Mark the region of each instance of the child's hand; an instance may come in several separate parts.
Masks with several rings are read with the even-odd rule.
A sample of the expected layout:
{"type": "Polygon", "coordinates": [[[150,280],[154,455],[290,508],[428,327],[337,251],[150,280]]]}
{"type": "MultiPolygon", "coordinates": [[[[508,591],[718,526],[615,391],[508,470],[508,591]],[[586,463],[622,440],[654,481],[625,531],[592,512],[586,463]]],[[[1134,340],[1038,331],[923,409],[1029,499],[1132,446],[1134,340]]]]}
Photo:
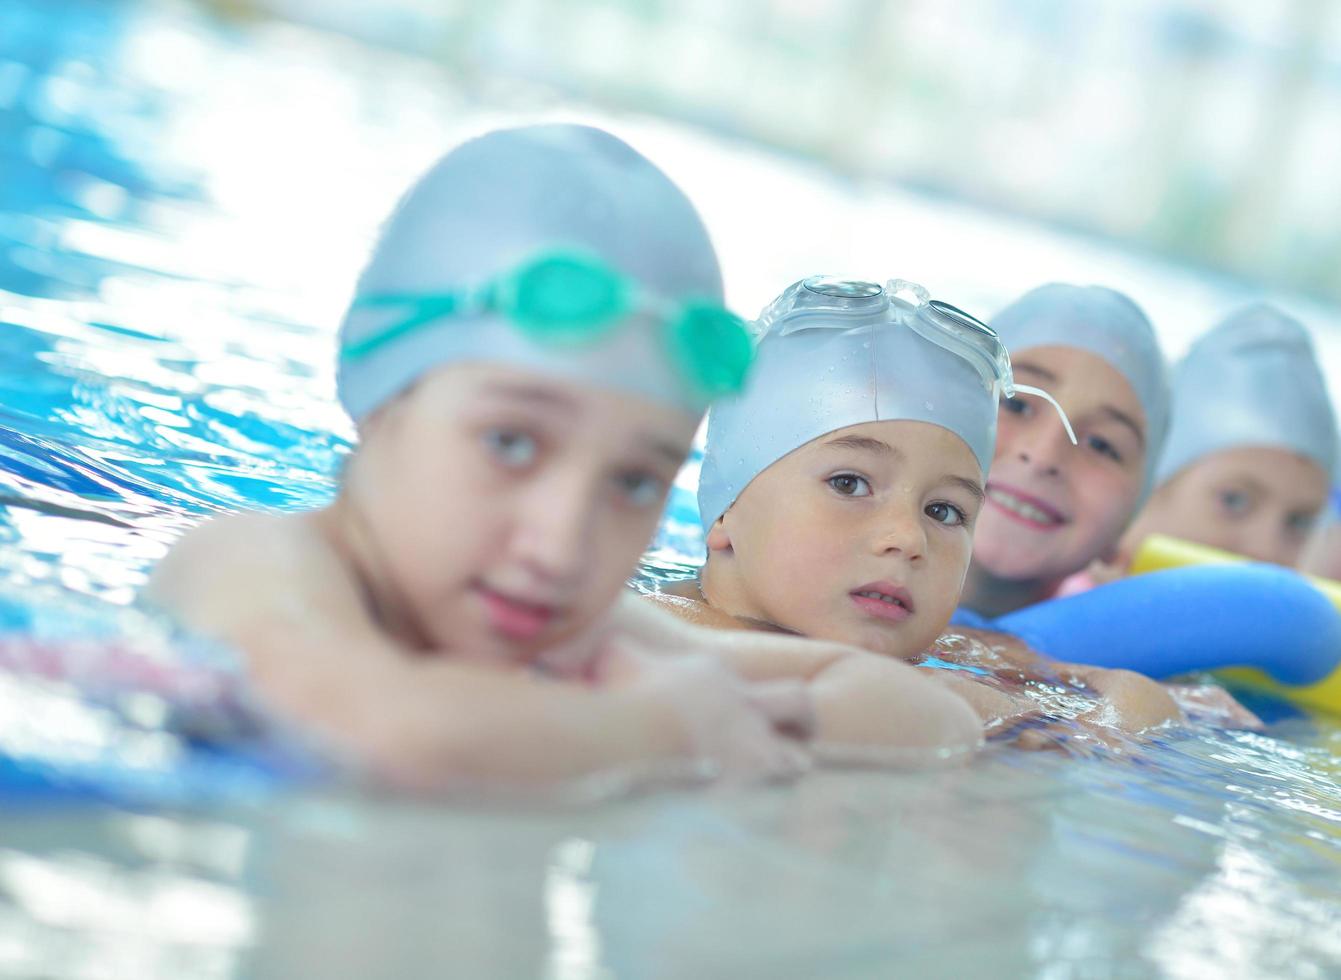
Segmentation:
{"type": "Polygon", "coordinates": [[[813,710],[808,692],[800,681],[746,682],[716,657],[699,654],[672,656],[651,655],[616,646],[602,660],[600,683],[646,700],[651,710],[668,709],[677,723],[682,754],[732,778],[784,778],[799,775],[809,767],[809,756],[803,746],[785,732],[806,735],[811,728],[813,710]]]}
{"type": "Polygon", "coordinates": [[[817,743],[822,746],[825,759],[904,764],[967,754],[983,745],[982,724],[972,706],[947,688],[900,661],[869,655],[842,658],[820,674],[812,683],[817,715],[817,743]]]}

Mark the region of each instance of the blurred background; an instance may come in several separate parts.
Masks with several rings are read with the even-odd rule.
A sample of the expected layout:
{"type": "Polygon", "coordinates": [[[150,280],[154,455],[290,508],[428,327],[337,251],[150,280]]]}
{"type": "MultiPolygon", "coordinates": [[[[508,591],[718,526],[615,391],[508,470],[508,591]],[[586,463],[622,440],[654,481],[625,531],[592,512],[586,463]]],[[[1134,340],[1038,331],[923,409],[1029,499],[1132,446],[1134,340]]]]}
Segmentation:
{"type": "MultiPolygon", "coordinates": [[[[775,247],[777,230],[799,261],[779,259],[767,267],[785,278],[816,271],[799,260],[818,260],[826,271],[921,275],[988,308],[1041,281],[1081,272],[1101,281],[1122,280],[1164,320],[1174,352],[1226,304],[1172,296],[1164,283],[1134,281],[1123,267],[1023,261],[1013,222],[1050,229],[1061,252],[1110,247],[1240,290],[1297,296],[1313,320],[1331,322],[1341,281],[1341,3],[1324,0],[743,0],[727,4],[698,0],[378,0],[198,0],[194,5],[232,30],[265,33],[268,43],[250,48],[273,101],[303,103],[278,133],[268,124],[281,114],[273,104],[232,106],[254,117],[220,153],[289,155],[304,114],[312,127],[340,113],[390,117],[420,109],[422,145],[436,151],[485,112],[520,118],[557,111],[602,120],[625,131],[660,127],[662,142],[677,142],[666,165],[687,184],[707,186],[700,202],[728,254],[775,247]],[[865,195],[874,214],[893,200],[870,192],[893,187],[926,209],[880,228],[824,199],[835,187],[865,195]],[[346,75],[378,76],[362,87],[329,78],[333,47],[311,41],[321,33],[409,56],[387,73],[365,55],[346,59],[346,75]],[[883,259],[919,255],[909,242],[921,235],[929,252],[923,269],[870,268],[883,259]],[[732,171],[711,158],[725,148],[751,158],[732,171]],[[280,40],[272,23],[285,21],[312,29],[280,40]],[[798,193],[807,168],[827,186],[798,193]],[[814,237],[825,226],[813,249],[786,242],[787,237],[814,237]],[[956,259],[952,275],[941,273],[944,250],[956,259]]],[[[160,21],[154,41],[130,37],[132,69],[179,93],[201,89],[208,71],[240,70],[247,46],[231,49],[230,65],[166,37],[160,21]]],[[[753,283],[759,261],[727,270],[742,303],[760,305],[786,282],[753,283]]],[[[413,172],[425,157],[403,145],[368,163],[391,183],[413,172]]],[[[107,0],[97,6],[125,11],[159,8],[182,16],[191,3],[107,0]]],[[[0,71],[0,104],[16,79],[0,71]]],[[[336,159],[326,166],[344,177],[353,161],[336,159]]],[[[276,184],[291,175],[281,163],[271,173],[276,184]]],[[[91,5],[49,0],[51,10],[91,5]]],[[[3,0],[12,9],[35,6],[30,0],[3,0]]]]}
{"type": "Polygon", "coordinates": [[[464,86],[522,78],[602,107],[652,113],[813,161],[854,179],[881,180],[1147,248],[1176,259],[1336,300],[1341,290],[1341,4],[1328,0],[742,0],[727,4],[701,0],[498,0],[489,4],[441,0],[254,0],[223,5],[228,9],[286,16],[421,53],[446,66],[464,86]]]}
{"type": "MultiPolygon", "coordinates": [[[[557,104],[589,114],[633,114],[754,148],[769,165],[780,159],[807,163],[855,184],[892,184],[932,201],[1036,222],[1266,289],[1295,292],[1331,304],[1341,298],[1341,4],[1331,0],[738,0],[733,2],[637,0],[201,0],[198,5],[235,26],[278,18],[413,56],[438,73],[422,85],[501,112],[551,111],[557,104]]],[[[134,52],[165,86],[190,89],[207,66],[143,44],[134,52]]],[[[270,78],[280,99],[312,82],[310,53],[293,44],[289,77],[270,78]]],[[[1021,270],[1020,290],[1065,271],[1041,268],[1021,270]]],[[[306,91],[313,113],[334,111],[330,93],[306,91]]],[[[105,8],[182,7],[183,3],[105,1],[105,8]]],[[[814,210],[820,203],[777,199],[774,210],[814,210]]],[[[432,129],[448,131],[460,112],[440,115],[432,129]]],[[[14,77],[0,70],[0,98],[14,77]]],[[[365,100],[397,97],[374,87],[365,100]]],[[[726,208],[709,223],[732,223],[726,208]]],[[[50,0],[51,8],[88,6],[50,0]]],[[[1217,310],[1194,316],[1198,327],[1217,310]]]]}

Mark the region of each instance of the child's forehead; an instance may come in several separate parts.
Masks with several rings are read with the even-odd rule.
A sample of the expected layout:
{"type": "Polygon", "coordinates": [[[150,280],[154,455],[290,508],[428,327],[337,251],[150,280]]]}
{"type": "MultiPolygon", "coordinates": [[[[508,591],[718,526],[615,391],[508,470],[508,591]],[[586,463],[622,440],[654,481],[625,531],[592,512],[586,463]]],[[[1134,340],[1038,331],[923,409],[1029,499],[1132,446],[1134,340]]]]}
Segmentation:
{"type": "Polygon", "coordinates": [[[1318,462],[1285,446],[1259,444],[1234,446],[1211,452],[1188,466],[1188,471],[1202,474],[1208,478],[1240,478],[1263,484],[1283,481],[1296,486],[1302,482],[1316,482],[1320,487],[1328,484],[1327,476],[1318,462]]]}
{"type": "Polygon", "coordinates": [[[498,409],[522,411],[541,417],[561,428],[567,423],[587,422],[593,428],[615,433],[628,427],[651,442],[673,442],[683,456],[700,419],[683,410],[627,391],[511,365],[482,362],[460,362],[435,369],[420,383],[438,397],[451,403],[458,412],[470,413],[498,409]]]}
{"type": "Polygon", "coordinates": [[[1053,380],[1062,381],[1074,376],[1105,375],[1111,373],[1121,377],[1120,371],[1110,360],[1093,351],[1079,347],[1062,344],[1049,344],[1023,348],[1012,352],[1012,363],[1018,367],[1041,376],[1050,376],[1053,380]]]}
{"type": "Polygon", "coordinates": [[[1098,402],[1115,402],[1122,410],[1137,413],[1143,421],[1145,413],[1140,397],[1128,378],[1109,360],[1091,351],[1063,345],[1050,345],[1022,349],[1012,355],[1014,371],[1021,379],[1044,386],[1056,397],[1062,395],[1098,402]]]}
{"type": "Polygon", "coordinates": [[[974,478],[979,477],[979,468],[971,450],[961,437],[947,428],[928,422],[904,419],[865,422],[834,430],[807,443],[774,464],[789,460],[799,463],[816,456],[859,456],[941,473],[951,473],[974,478]]]}

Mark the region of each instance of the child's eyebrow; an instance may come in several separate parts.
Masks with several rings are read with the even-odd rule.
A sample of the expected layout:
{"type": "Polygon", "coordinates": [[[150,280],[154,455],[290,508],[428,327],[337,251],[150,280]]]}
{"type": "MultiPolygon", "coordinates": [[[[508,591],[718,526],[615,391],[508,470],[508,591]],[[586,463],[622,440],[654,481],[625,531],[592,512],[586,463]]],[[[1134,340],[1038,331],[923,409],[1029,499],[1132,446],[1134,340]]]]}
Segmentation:
{"type": "MultiPolygon", "coordinates": [[[[877,439],[864,436],[849,435],[837,437],[823,444],[824,447],[845,448],[871,452],[900,459],[904,457],[903,452],[877,439]]],[[[985,498],[985,492],[980,482],[957,474],[946,474],[939,479],[940,483],[959,487],[980,503],[985,498]]]]}
{"type": "Polygon", "coordinates": [[[1129,414],[1111,405],[1105,405],[1100,408],[1100,413],[1108,416],[1114,420],[1129,427],[1135,435],[1143,448],[1145,443],[1145,434],[1143,429],[1137,421],[1129,414]]]}
{"type": "Polygon", "coordinates": [[[978,502],[982,502],[985,498],[985,492],[980,482],[975,480],[957,475],[945,475],[940,482],[959,487],[971,496],[978,502]]]}
{"type": "Polygon", "coordinates": [[[1050,382],[1056,382],[1059,377],[1053,372],[1041,367],[1027,361],[1021,361],[1012,363],[1012,370],[1017,373],[1021,371],[1035,375],[1038,378],[1050,382]]]}
{"type": "Polygon", "coordinates": [[[666,462],[677,469],[684,461],[687,454],[684,446],[663,439],[649,433],[641,433],[639,437],[639,443],[651,449],[658,456],[664,457],[666,462]]]}
{"type": "Polygon", "coordinates": [[[846,448],[899,458],[903,456],[902,452],[882,441],[870,437],[854,435],[848,435],[838,437],[828,441],[823,444],[825,448],[846,448]]]}
{"type": "Polygon", "coordinates": [[[1236,484],[1241,488],[1259,495],[1264,495],[1267,491],[1267,486],[1249,472],[1239,472],[1234,474],[1228,479],[1221,481],[1220,487],[1229,484],[1236,484]]]}
{"type": "Polygon", "coordinates": [[[522,401],[550,410],[561,410],[570,414],[576,411],[578,407],[575,401],[560,392],[548,387],[515,382],[497,381],[486,385],[480,393],[485,396],[522,401]]]}

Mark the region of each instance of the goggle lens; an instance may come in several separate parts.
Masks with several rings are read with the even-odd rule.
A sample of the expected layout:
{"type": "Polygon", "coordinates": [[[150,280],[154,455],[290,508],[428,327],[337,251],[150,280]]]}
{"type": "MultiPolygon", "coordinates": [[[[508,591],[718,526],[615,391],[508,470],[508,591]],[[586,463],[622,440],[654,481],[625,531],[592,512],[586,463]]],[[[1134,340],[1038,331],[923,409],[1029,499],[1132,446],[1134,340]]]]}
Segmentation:
{"type": "Polygon", "coordinates": [[[713,397],[741,390],[753,356],[753,343],[744,322],[738,317],[723,309],[703,304],[690,304],[671,326],[668,335],[673,355],[687,376],[691,378],[705,396],[713,397]]]}
{"type": "Polygon", "coordinates": [[[614,324],[628,312],[630,305],[628,291],[623,281],[612,270],[582,257],[573,255],[554,255],[535,260],[520,269],[501,287],[510,295],[505,307],[518,325],[534,336],[550,340],[569,340],[589,338],[614,324]]]}

